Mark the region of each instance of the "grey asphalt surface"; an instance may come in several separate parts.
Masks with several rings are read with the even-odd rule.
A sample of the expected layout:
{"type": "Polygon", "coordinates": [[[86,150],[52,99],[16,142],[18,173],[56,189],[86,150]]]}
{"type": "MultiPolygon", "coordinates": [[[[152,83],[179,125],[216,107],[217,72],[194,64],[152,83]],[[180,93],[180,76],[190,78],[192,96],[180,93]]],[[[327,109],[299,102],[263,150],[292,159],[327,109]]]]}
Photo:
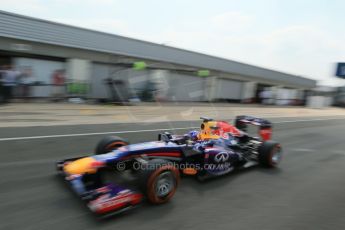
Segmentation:
{"type": "MultiPolygon", "coordinates": [[[[66,137],[53,137],[41,139],[13,140],[1,140],[1,138],[93,132],[162,129],[175,127],[196,126],[199,122],[183,122],[148,124],[122,124],[16,128],[0,128],[0,229],[75,229],[200,229],[321,229],[345,229],[345,223],[345,169],[345,118],[341,119],[295,122],[291,119],[275,119],[274,138],[283,144],[285,157],[278,169],[265,169],[258,167],[200,183],[192,178],[184,178],[173,200],[168,204],[157,206],[146,204],[139,208],[107,220],[97,220],[56,175],[54,164],[56,160],[77,156],[91,154],[97,141],[105,135],[97,135],[66,137]]],[[[128,139],[133,143],[155,139],[159,131],[145,131],[147,132],[124,133],[118,135],[128,139]]],[[[178,130],[179,134],[185,130],[178,130]]]]}

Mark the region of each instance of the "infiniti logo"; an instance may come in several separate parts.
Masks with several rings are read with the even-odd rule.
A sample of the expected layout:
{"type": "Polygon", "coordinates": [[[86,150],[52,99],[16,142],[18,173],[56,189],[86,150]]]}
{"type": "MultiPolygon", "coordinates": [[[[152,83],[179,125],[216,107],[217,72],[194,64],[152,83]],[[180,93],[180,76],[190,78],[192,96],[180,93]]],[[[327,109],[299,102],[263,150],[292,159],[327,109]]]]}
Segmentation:
{"type": "Polygon", "coordinates": [[[216,154],[214,158],[215,162],[219,163],[226,162],[229,158],[229,153],[225,152],[221,152],[217,154],[216,154]]]}

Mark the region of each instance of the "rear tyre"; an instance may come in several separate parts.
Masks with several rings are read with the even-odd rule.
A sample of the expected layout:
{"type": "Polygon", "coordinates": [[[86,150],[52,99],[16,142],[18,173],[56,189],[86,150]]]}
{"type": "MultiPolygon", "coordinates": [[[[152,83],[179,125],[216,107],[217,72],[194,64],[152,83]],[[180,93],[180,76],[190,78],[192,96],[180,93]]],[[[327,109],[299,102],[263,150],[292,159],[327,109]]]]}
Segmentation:
{"type": "Polygon", "coordinates": [[[159,159],[152,159],[147,164],[143,165],[140,174],[139,178],[141,187],[144,193],[147,197],[150,202],[154,204],[162,204],[168,202],[174,195],[176,191],[179,182],[180,176],[178,169],[171,164],[171,162],[165,160],[159,159]]]}
{"type": "Polygon", "coordinates": [[[96,147],[95,152],[96,155],[103,154],[110,152],[118,148],[129,144],[127,141],[119,137],[115,136],[109,136],[104,138],[100,141],[99,142],[96,147]]]}
{"type": "Polygon", "coordinates": [[[274,141],[265,141],[267,142],[263,142],[258,151],[259,153],[259,163],[264,166],[267,167],[277,167],[282,157],[282,152],[281,145],[278,143],[274,141]]]}

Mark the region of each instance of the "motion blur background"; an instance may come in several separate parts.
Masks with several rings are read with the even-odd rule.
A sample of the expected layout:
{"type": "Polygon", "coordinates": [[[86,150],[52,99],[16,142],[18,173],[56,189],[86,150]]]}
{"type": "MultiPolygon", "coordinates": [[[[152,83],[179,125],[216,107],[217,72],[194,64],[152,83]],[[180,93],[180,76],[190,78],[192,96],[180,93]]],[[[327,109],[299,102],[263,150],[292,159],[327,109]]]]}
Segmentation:
{"type": "Polygon", "coordinates": [[[115,101],[120,102],[162,101],[171,102],[228,102],[259,103],[283,105],[300,105],[325,106],[344,103],[342,81],[335,78],[335,63],[342,61],[344,48],[341,41],[345,34],[335,26],[341,24],[340,20],[330,20],[327,16],[339,19],[341,13],[337,10],[341,5],[341,1],[335,1],[330,4],[312,1],[284,3],[279,1],[247,2],[217,1],[213,4],[202,1],[192,7],[190,2],[178,1],[165,8],[160,1],[151,1],[147,4],[116,1],[92,1],[71,3],[66,1],[28,1],[3,1],[1,7],[7,10],[0,12],[0,64],[3,70],[9,69],[17,71],[13,97],[28,97],[38,99],[65,99],[77,97],[97,102],[115,101]],[[61,9],[70,4],[78,9],[78,12],[61,9]],[[20,85],[28,86],[29,90],[24,91],[20,85]],[[129,11],[125,15],[119,9],[129,11]],[[134,38],[122,36],[128,34],[134,38]]]}

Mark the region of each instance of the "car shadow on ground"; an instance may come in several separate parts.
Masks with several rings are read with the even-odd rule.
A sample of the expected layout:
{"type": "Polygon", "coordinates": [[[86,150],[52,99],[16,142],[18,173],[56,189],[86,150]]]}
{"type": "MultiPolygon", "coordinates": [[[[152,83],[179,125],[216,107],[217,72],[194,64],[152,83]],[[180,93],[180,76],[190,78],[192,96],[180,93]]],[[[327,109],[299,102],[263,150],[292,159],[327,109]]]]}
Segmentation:
{"type": "Polygon", "coordinates": [[[137,222],[145,223],[168,216],[178,208],[176,206],[178,202],[174,202],[181,194],[181,192],[191,190],[197,193],[201,193],[207,196],[211,195],[213,190],[227,186],[235,180],[244,175],[256,172],[272,175],[280,174],[282,170],[278,168],[270,169],[272,168],[263,168],[260,166],[255,166],[245,169],[236,170],[228,174],[216,177],[209,178],[204,181],[198,181],[195,177],[183,175],[181,177],[181,182],[177,191],[177,197],[174,197],[172,201],[165,204],[157,205],[150,204],[145,198],[141,204],[131,210],[113,215],[107,216],[98,216],[88,210],[84,202],[75,194],[67,183],[63,179],[60,175],[56,175],[54,178],[58,186],[62,186],[66,191],[64,191],[70,195],[67,196],[68,202],[72,202],[68,206],[74,206],[79,211],[84,214],[85,218],[87,218],[89,223],[96,226],[106,226],[114,223],[118,224],[133,220],[134,217],[137,222]]]}

